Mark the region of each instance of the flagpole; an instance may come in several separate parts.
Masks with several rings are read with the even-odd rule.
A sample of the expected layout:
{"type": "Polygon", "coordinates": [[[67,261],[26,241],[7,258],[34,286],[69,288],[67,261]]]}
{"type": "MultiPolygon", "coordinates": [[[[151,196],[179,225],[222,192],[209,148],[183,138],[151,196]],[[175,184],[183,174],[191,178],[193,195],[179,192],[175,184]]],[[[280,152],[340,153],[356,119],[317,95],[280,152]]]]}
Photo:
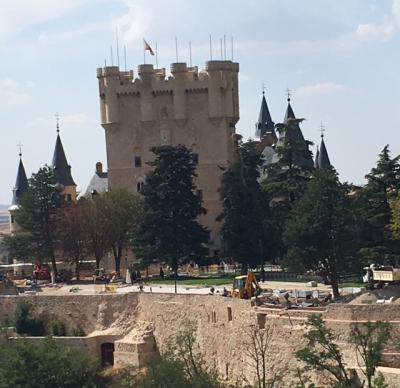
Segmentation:
{"type": "Polygon", "coordinates": [[[223,38],[224,40],[224,60],[226,60],[226,36],[225,34],[223,38]]]}
{"type": "Polygon", "coordinates": [[[146,52],[145,41],[143,38],[143,52],[144,64],[146,64],[146,55],[145,57],[146,52]]]}
{"type": "Polygon", "coordinates": [[[220,39],[220,49],[221,61],[223,58],[223,41],[221,37],[220,39]]]}
{"type": "Polygon", "coordinates": [[[210,60],[212,60],[212,38],[210,33],[209,38],[210,54],[210,60]]]}
{"type": "Polygon", "coordinates": [[[177,37],[175,37],[175,44],[176,48],[175,46],[176,50],[176,63],[178,63],[178,48],[177,37]]]}
{"type": "Polygon", "coordinates": [[[110,45],[110,49],[111,61],[111,66],[113,66],[113,52],[112,45],[110,45]]]}
{"type": "Polygon", "coordinates": [[[233,63],[234,58],[233,51],[233,41],[234,39],[232,35],[231,40],[231,59],[233,63]]]}
{"type": "Polygon", "coordinates": [[[191,44],[191,40],[189,40],[189,59],[190,67],[192,67],[192,53],[191,44]]]}
{"type": "Polygon", "coordinates": [[[126,49],[126,45],[124,45],[124,58],[125,72],[127,71],[127,64],[126,49]]]}
{"type": "Polygon", "coordinates": [[[117,58],[117,62],[119,68],[120,66],[119,49],[119,42],[118,31],[118,27],[116,27],[116,42],[117,58]]]}
{"type": "Polygon", "coordinates": [[[158,70],[158,50],[157,41],[155,44],[156,58],[156,67],[158,70]]]}

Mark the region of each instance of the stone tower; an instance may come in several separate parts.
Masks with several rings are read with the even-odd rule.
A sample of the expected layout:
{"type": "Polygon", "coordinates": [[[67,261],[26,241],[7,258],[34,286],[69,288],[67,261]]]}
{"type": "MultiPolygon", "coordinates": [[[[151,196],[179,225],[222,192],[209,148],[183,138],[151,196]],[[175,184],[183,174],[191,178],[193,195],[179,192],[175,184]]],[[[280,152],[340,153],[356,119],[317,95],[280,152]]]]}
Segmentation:
{"type": "Polygon", "coordinates": [[[17,172],[17,176],[15,185],[13,189],[13,194],[12,203],[9,209],[10,219],[10,233],[15,233],[20,231],[20,226],[16,223],[15,218],[15,212],[18,210],[22,196],[27,191],[28,187],[28,182],[24,166],[22,160],[22,154],[20,151],[19,156],[20,158],[17,172]]]}
{"type": "Polygon", "coordinates": [[[57,182],[62,188],[62,194],[64,195],[67,202],[76,202],[77,198],[76,185],[72,177],[71,172],[71,166],[68,164],[64,149],[60,138],[58,124],[57,125],[57,136],[56,143],[53,156],[52,165],[56,176],[57,182]]]}
{"type": "Polygon", "coordinates": [[[209,228],[214,246],[219,247],[219,228],[215,220],[221,209],[218,191],[222,169],[233,157],[233,135],[235,131],[235,125],[239,119],[238,76],[239,65],[231,61],[208,61],[205,70],[199,71],[197,67],[187,67],[186,63],[171,63],[171,76],[166,78],[164,69],[154,69],[152,64],[138,65],[138,78],[134,78],[133,71],[123,72],[117,67],[107,67],[96,70],[99,81],[101,122],[105,131],[107,155],[109,188],[122,187],[134,192],[140,191],[151,168],[146,164],[154,158],[150,150],[152,146],[182,144],[191,149],[198,156],[197,187],[201,192],[207,214],[200,218],[200,222],[209,228]]]}

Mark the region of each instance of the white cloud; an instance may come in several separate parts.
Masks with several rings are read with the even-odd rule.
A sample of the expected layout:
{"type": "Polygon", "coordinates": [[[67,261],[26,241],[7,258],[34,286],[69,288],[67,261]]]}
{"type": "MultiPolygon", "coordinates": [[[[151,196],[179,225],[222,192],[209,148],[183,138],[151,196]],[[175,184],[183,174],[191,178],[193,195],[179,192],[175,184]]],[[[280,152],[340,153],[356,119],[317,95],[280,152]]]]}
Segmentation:
{"type": "Polygon", "coordinates": [[[341,84],[339,84],[332,82],[328,82],[324,83],[319,83],[312,85],[306,85],[299,88],[295,91],[296,95],[309,96],[319,96],[317,95],[336,93],[345,90],[345,86],[341,84]]]}
{"type": "Polygon", "coordinates": [[[356,34],[361,40],[372,41],[386,41],[392,37],[395,31],[395,27],[391,22],[386,24],[361,24],[357,27],[356,34]]]}
{"type": "Polygon", "coordinates": [[[144,36],[146,32],[149,28],[149,17],[142,7],[140,8],[134,5],[130,2],[126,2],[128,7],[128,11],[122,16],[114,20],[113,23],[114,27],[118,29],[120,33],[121,37],[122,43],[126,45],[133,44],[141,40],[144,36]]]}
{"type": "Polygon", "coordinates": [[[0,79],[0,103],[6,106],[19,106],[24,105],[28,103],[30,99],[30,95],[26,92],[25,87],[15,80],[10,78],[0,79]]]}
{"type": "Polygon", "coordinates": [[[379,23],[372,23],[362,24],[358,25],[355,33],[357,37],[363,41],[385,41],[390,39],[395,33],[398,28],[400,28],[400,0],[393,0],[391,10],[391,14],[384,17],[383,21],[379,23]]]}
{"type": "Polygon", "coordinates": [[[61,17],[84,4],[89,2],[89,0],[32,0],[15,0],[11,1],[2,1],[0,16],[0,41],[6,41],[18,33],[36,24],[61,17]]]}

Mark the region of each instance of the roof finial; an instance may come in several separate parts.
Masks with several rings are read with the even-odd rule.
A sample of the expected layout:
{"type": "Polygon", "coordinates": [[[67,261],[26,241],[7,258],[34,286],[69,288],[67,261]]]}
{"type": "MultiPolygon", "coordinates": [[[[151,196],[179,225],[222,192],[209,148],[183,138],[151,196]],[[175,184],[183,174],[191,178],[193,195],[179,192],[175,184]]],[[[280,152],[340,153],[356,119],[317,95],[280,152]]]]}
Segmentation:
{"type": "Polygon", "coordinates": [[[324,138],[324,133],[326,129],[323,123],[321,121],[320,126],[321,138],[324,138]]]}
{"type": "Polygon", "coordinates": [[[19,149],[19,156],[21,159],[22,155],[22,151],[23,143],[22,145],[21,140],[17,145],[17,146],[19,149]]]}
{"type": "Polygon", "coordinates": [[[291,97],[290,99],[291,95],[291,91],[288,87],[286,90],[287,96],[287,102],[290,103],[291,97]]]}
{"type": "Polygon", "coordinates": [[[56,120],[56,129],[58,135],[60,131],[59,127],[59,123],[60,117],[59,113],[57,113],[55,114],[56,120]]]}
{"type": "Polygon", "coordinates": [[[261,87],[262,91],[262,94],[265,95],[266,86],[263,82],[261,87]]]}

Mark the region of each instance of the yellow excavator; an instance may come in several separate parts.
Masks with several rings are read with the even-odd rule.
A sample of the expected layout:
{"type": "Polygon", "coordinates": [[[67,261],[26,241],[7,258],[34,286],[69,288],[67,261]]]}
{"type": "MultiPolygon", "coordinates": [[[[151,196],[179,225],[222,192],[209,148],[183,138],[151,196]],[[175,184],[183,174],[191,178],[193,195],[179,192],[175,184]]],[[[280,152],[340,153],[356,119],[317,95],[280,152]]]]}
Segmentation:
{"type": "Polygon", "coordinates": [[[248,272],[248,275],[236,276],[234,279],[233,283],[232,296],[233,298],[248,299],[259,294],[262,291],[255,276],[253,272],[248,272]]]}

